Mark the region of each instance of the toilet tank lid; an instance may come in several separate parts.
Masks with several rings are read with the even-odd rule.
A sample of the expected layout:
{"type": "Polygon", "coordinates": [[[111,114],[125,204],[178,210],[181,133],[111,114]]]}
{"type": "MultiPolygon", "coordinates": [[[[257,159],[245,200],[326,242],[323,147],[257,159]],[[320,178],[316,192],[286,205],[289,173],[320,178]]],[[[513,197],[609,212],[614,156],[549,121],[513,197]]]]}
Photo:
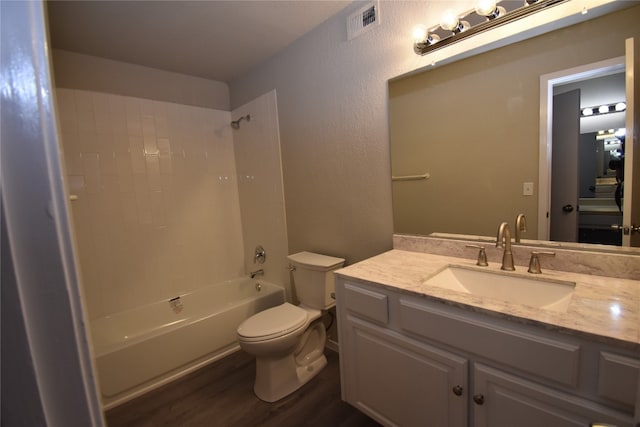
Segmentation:
{"type": "Polygon", "coordinates": [[[293,265],[302,266],[312,269],[323,270],[330,270],[342,267],[345,261],[344,259],[310,252],[305,251],[289,255],[287,258],[293,265]]]}

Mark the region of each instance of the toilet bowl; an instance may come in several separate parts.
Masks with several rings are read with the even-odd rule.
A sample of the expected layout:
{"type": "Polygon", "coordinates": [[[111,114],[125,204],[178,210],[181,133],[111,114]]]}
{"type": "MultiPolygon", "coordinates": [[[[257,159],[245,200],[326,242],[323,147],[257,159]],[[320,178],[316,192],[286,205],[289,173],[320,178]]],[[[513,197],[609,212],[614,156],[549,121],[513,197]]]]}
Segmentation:
{"type": "Polygon", "coordinates": [[[336,286],[331,271],[344,265],[344,259],[304,252],[288,256],[294,276],[294,285],[301,303],[299,306],[287,303],[262,311],[245,320],[237,329],[237,336],[241,349],[256,357],[256,375],[254,390],[257,397],[268,402],[274,402],[292,393],[313,378],[326,366],[327,362],[324,352],[326,341],[325,325],[322,321],[323,312],[336,304],[330,296],[336,286]]]}
{"type": "Polygon", "coordinates": [[[326,336],[324,325],[320,319],[321,314],[319,310],[307,309],[287,303],[261,312],[244,321],[238,329],[238,337],[241,348],[248,353],[256,356],[256,377],[254,387],[255,394],[262,400],[269,402],[277,401],[296,390],[316,375],[327,363],[324,351],[326,336]]]}

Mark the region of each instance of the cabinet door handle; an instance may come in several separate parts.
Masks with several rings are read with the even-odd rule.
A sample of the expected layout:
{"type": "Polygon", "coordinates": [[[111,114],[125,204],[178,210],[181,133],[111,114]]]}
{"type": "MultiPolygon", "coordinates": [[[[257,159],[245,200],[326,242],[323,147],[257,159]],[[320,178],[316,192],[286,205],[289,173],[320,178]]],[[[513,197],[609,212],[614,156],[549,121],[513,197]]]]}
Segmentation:
{"type": "Polygon", "coordinates": [[[477,394],[473,396],[473,398],[474,402],[479,405],[483,405],[484,403],[484,396],[481,394],[477,394]]]}
{"type": "Polygon", "coordinates": [[[461,385],[455,385],[452,390],[455,395],[457,396],[461,396],[463,393],[463,387],[459,386],[461,385]]]}

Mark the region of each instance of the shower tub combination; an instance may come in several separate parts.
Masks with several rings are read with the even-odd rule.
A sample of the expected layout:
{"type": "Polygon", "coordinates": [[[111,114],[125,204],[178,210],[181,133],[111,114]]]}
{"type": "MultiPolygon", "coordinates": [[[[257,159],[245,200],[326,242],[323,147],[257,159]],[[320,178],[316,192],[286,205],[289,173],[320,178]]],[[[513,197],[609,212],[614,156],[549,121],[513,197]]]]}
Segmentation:
{"type": "Polygon", "coordinates": [[[282,287],[263,281],[246,278],[239,278],[204,287],[172,299],[117,313],[93,320],[91,326],[95,364],[101,391],[104,409],[109,409],[219,359],[239,349],[235,331],[241,322],[256,313],[284,302],[284,291],[282,287]]]}

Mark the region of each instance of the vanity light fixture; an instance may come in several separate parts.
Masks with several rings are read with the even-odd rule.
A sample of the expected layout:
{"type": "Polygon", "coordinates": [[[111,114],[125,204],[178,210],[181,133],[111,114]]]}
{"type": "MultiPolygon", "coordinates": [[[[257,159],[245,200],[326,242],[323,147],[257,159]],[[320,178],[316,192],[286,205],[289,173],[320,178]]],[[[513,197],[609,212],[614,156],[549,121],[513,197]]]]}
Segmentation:
{"type": "Polygon", "coordinates": [[[626,111],[626,104],[623,102],[619,102],[617,103],[605,104],[600,106],[583,108],[581,111],[581,116],[583,117],[599,115],[620,112],[626,111]]]}
{"type": "Polygon", "coordinates": [[[440,22],[440,27],[444,30],[452,32],[454,35],[460,33],[469,29],[470,25],[467,21],[461,20],[453,10],[448,10],[443,13],[440,22]]]}
{"type": "Polygon", "coordinates": [[[599,130],[596,135],[596,140],[603,140],[605,141],[615,139],[619,139],[625,137],[626,133],[626,128],[620,128],[618,129],[599,130]]]}
{"type": "Polygon", "coordinates": [[[484,16],[490,20],[497,18],[506,14],[506,9],[501,6],[497,6],[496,0],[477,0],[475,8],[475,12],[479,15],[484,16]]]}
{"type": "Polygon", "coordinates": [[[452,10],[445,11],[441,17],[439,25],[428,27],[421,25],[414,28],[414,52],[419,55],[424,55],[432,51],[495,27],[506,24],[552,6],[569,1],[570,0],[526,0],[522,2],[508,1],[498,6],[499,0],[476,0],[475,9],[459,14],[452,10]],[[416,32],[417,27],[421,28],[420,32],[416,32]]]}

